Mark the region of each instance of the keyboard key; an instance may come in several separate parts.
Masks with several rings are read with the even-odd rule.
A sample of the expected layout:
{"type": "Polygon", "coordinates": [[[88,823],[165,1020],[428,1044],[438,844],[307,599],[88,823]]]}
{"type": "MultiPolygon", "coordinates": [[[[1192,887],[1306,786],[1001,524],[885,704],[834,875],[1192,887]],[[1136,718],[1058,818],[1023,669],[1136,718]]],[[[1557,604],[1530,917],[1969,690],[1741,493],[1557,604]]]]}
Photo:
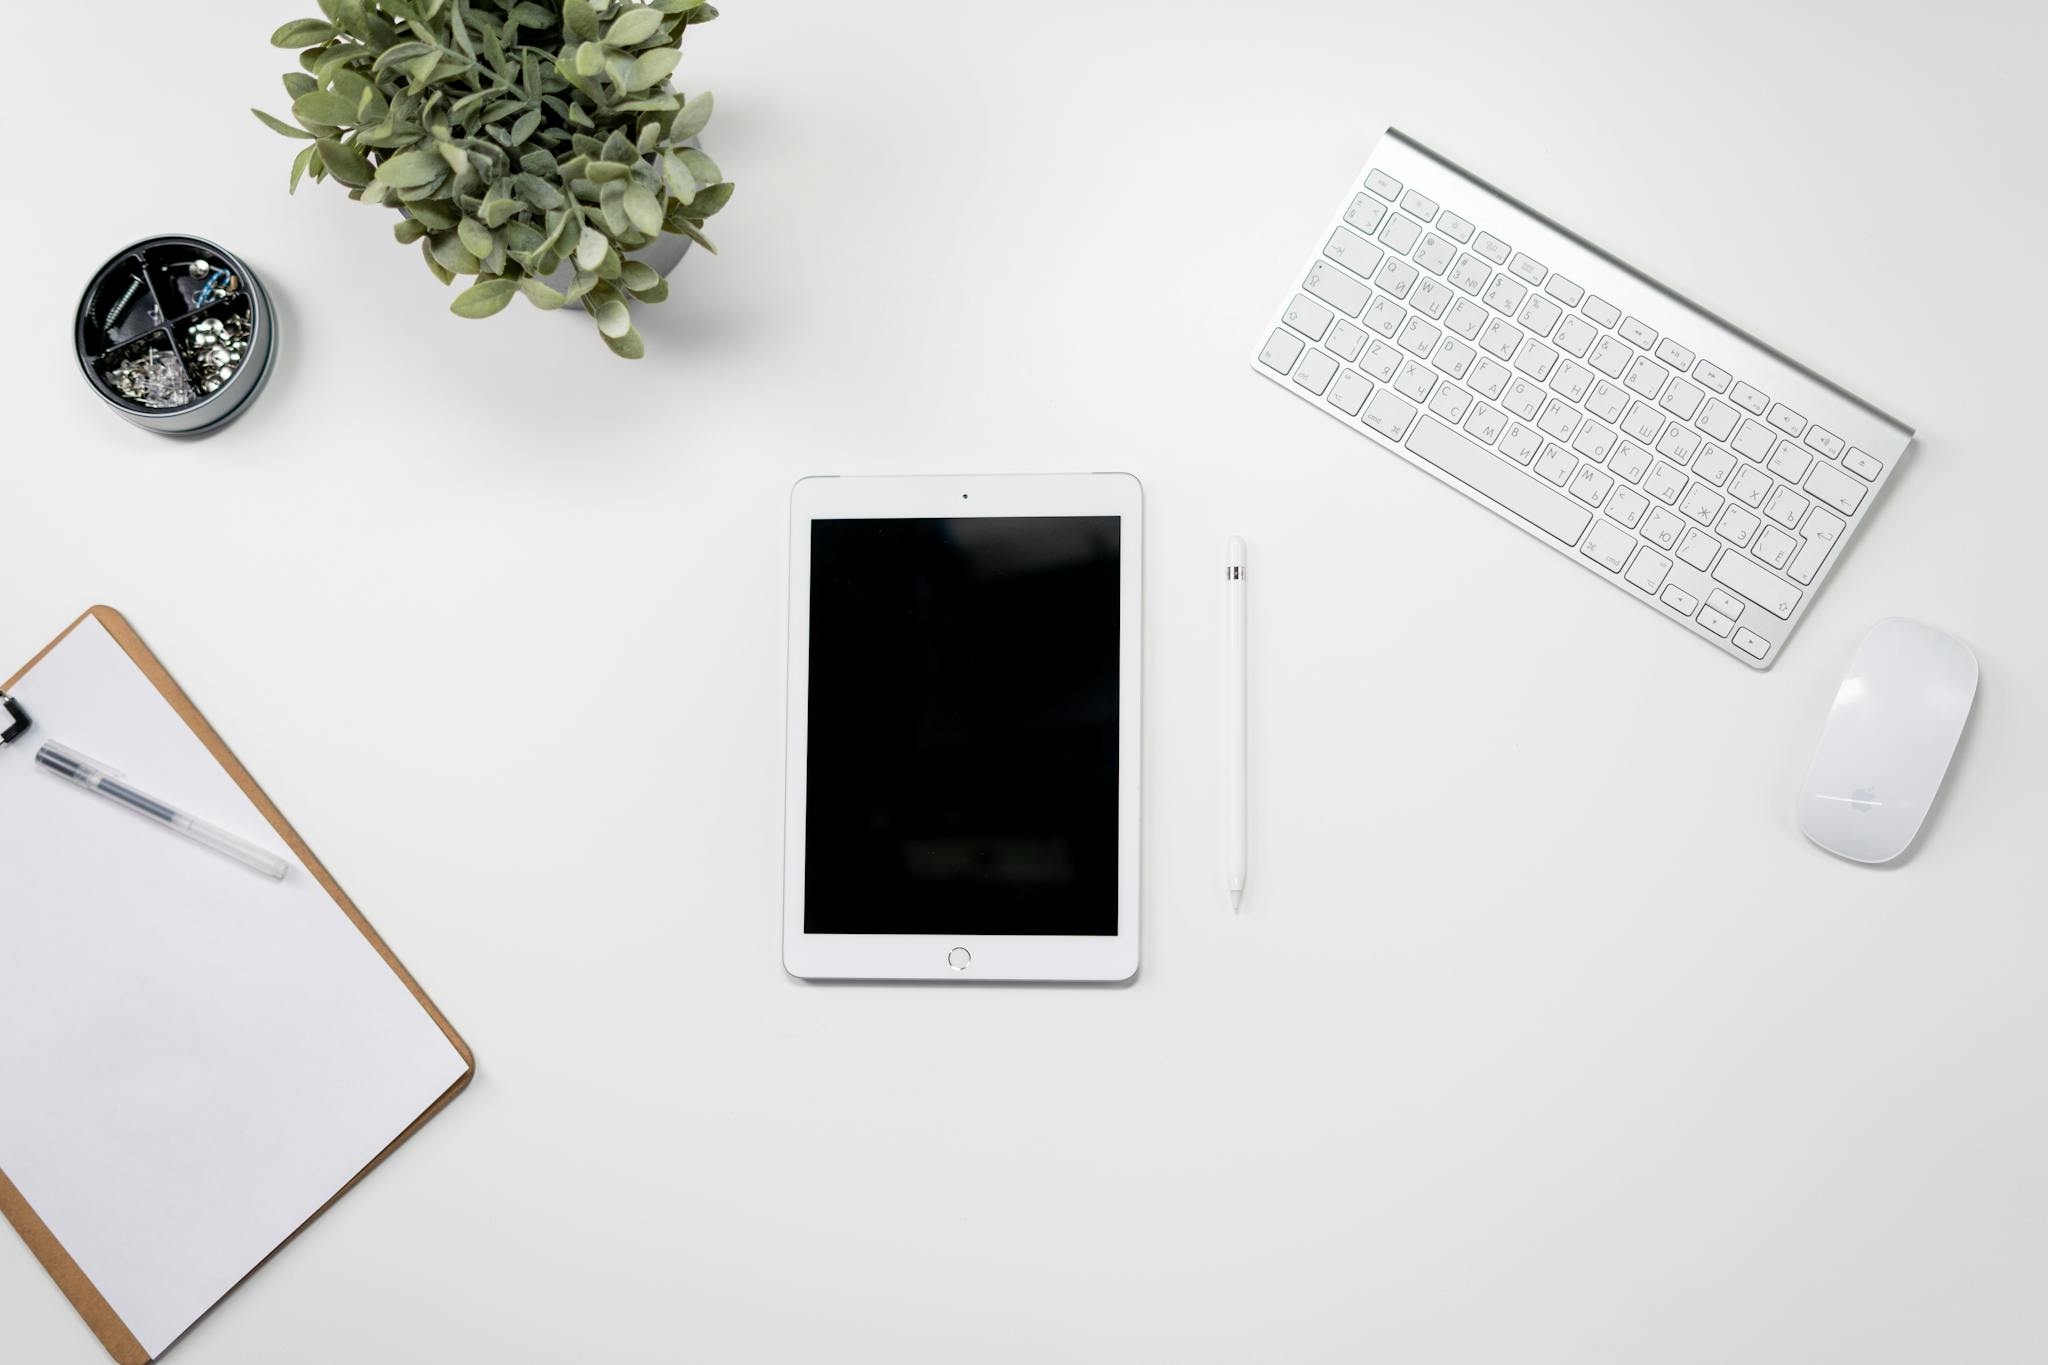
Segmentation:
{"type": "Polygon", "coordinates": [[[1360,368],[1382,382],[1390,382],[1402,359],[1401,355],[1383,342],[1375,341],[1368,348],[1365,355],[1357,362],[1360,368]]]}
{"type": "Polygon", "coordinates": [[[1788,575],[1800,584],[1811,584],[1833,546],[1834,541],[1806,538],[1786,569],[1788,575]]]}
{"type": "Polygon", "coordinates": [[[1618,330],[1622,337],[1638,348],[1647,349],[1654,345],[1657,339],[1657,333],[1651,327],[1630,315],[1623,321],[1618,330]]]}
{"type": "Polygon", "coordinates": [[[1659,399],[1659,405],[1682,420],[1690,420],[1704,398],[1704,392],[1685,379],[1673,379],[1659,399]]]}
{"type": "Polygon", "coordinates": [[[1648,547],[1643,547],[1635,556],[1625,576],[1628,582],[1646,594],[1655,596],[1662,585],[1671,567],[1671,561],[1648,547]]]}
{"type": "Polygon", "coordinates": [[[1760,507],[1772,485],[1771,480],[1756,467],[1745,465],[1740,468],[1728,485],[1729,494],[1753,508],[1760,507]]]}
{"type": "Polygon", "coordinates": [[[1479,340],[1480,347],[1501,360],[1505,360],[1512,356],[1520,346],[1524,338],[1520,330],[1504,319],[1497,318],[1489,323],[1479,340]]]}
{"type": "Polygon", "coordinates": [[[1547,378],[1559,358],[1557,352],[1532,338],[1520,347],[1514,358],[1514,366],[1540,383],[1547,378]]]}
{"type": "Polygon", "coordinates": [[[1435,275],[1441,275],[1449,268],[1457,252],[1452,243],[1434,233],[1427,233],[1416,246],[1412,258],[1427,271],[1435,275]]]}
{"type": "Polygon", "coordinates": [[[1722,538],[1738,546],[1746,546],[1762,524],[1755,515],[1744,507],[1730,505],[1722,517],[1718,531],[1722,538]]]}
{"type": "Polygon", "coordinates": [[[1304,289],[1350,317],[1358,317],[1371,292],[1365,285],[1342,270],[1319,261],[1311,267],[1304,283],[1304,289]]]}
{"type": "Polygon", "coordinates": [[[1366,340],[1366,334],[1349,321],[1339,320],[1323,342],[1327,347],[1346,361],[1353,361],[1366,340]]]}
{"type": "Polygon", "coordinates": [[[1400,214],[1391,214],[1382,226],[1378,235],[1380,241],[1395,252],[1406,255],[1421,236],[1421,228],[1414,220],[1400,214]]]}
{"type": "Polygon", "coordinates": [[[1470,222],[1455,214],[1445,211],[1436,226],[1446,235],[1461,243],[1469,242],[1475,229],[1470,222]]]}
{"type": "Polygon", "coordinates": [[[1596,295],[1587,297],[1583,304],[1583,312],[1594,322],[1603,327],[1613,327],[1621,320],[1622,314],[1614,305],[1596,295]]]}
{"type": "Polygon", "coordinates": [[[1559,326],[1553,339],[1559,349],[1575,357],[1583,356],[1587,349],[1600,334],[1591,325],[1577,315],[1572,315],[1565,318],[1559,326]]]}
{"type": "Polygon", "coordinates": [[[1548,274],[1547,268],[1524,253],[1516,253],[1511,260],[1509,270],[1532,285],[1540,285],[1548,274]]]}
{"type": "Polygon", "coordinates": [[[1571,442],[1572,448],[1580,454],[1597,462],[1604,461],[1617,438],[1615,433],[1595,422],[1587,421],[1581,424],[1576,435],[1571,442]]]}
{"type": "Polygon", "coordinates": [[[1733,377],[1726,371],[1706,360],[1700,360],[1694,368],[1694,378],[1716,394],[1725,393],[1733,377]]]}
{"type": "Polygon", "coordinates": [[[1773,568],[1783,570],[1798,546],[1798,540],[1783,530],[1774,526],[1764,528],[1750,548],[1751,552],[1773,568]]]}
{"type": "Polygon", "coordinates": [[[1333,230],[1322,255],[1347,267],[1362,278],[1369,279],[1384,255],[1380,248],[1347,228],[1340,227],[1333,230]]]}
{"type": "Polygon", "coordinates": [[[1478,354],[1473,348],[1451,337],[1445,337],[1439,343],[1432,363],[1454,378],[1463,378],[1478,354]]]}
{"type": "Polygon", "coordinates": [[[1689,463],[1701,444],[1701,438],[1688,428],[1675,422],[1668,425],[1660,436],[1655,447],[1657,453],[1677,464],[1682,465],[1689,463]]]}
{"type": "Polygon", "coordinates": [[[1807,419],[1801,414],[1781,403],[1776,403],[1770,408],[1766,419],[1772,426],[1792,437],[1797,438],[1802,435],[1808,424],[1807,419]]]}
{"type": "Polygon", "coordinates": [[[1511,250],[1506,243],[1486,232],[1481,232],[1473,244],[1475,249],[1483,256],[1497,265],[1505,264],[1511,254],[1511,250]]]}
{"type": "Polygon", "coordinates": [[[1386,295],[1375,296],[1360,318],[1365,327],[1386,338],[1393,338],[1406,316],[1406,311],[1386,295]]]}
{"type": "Polygon", "coordinates": [[[1589,465],[1580,468],[1571,480],[1569,490],[1573,496],[1593,507],[1597,508],[1615,484],[1611,476],[1589,465]]]}
{"type": "Polygon", "coordinates": [[[1642,533],[1645,538],[1665,549],[1671,549],[1677,542],[1681,534],[1686,530],[1685,523],[1673,513],[1661,507],[1654,507],[1643,522],[1642,533]]]}
{"type": "Polygon", "coordinates": [[[1676,584],[1670,584],[1664,590],[1660,599],[1667,605],[1681,614],[1689,617],[1698,605],[1698,600],[1695,596],[1676,584]]]}
{"type": "Polygon", "coordinates": [[[1527,287],[1507,274],[1496,274],[1483,296],[1484,302],[1495,311],[1509,317],[1514,316],[1521,306],[1528,292],[1527,287]]]}
{"type": "Polygon", "coordinates": [[[1616,423],[1626,411],[1630,400],[1624,391],[1602,379],[1595,383],[1585,402],[1589,410],[1604,421],[1616,423]]]}
{"type": "Polygon", "coordinates": [[[1396,200],[1402,192],[1403,186],[1399,181],[1378,170],[1372,170],[1367,173],[1365,185],[1372,193],[1389,202],[1396,200]]]}
{"type": "Polygon", "coordinates": [[[1395,389],[1414,402],[1422,403],[1436,383],[1435,375],[1416,362],[1410,361],[1403,364],[1392,382],[1395,389]]]}
{"type": "Polygon", "coordinates": [[[1461,421],[1473,400],[1470,394],[1454,384],[1444,383],[1438,385],[1429,405],[1430,411],[1453,425],[1461,421]]]}
{"type": "Polygon", "coordinates": [[[1554,485],[1563,486],[1569,478],[1576,462],[1570,454],[1554,443],[1547,444],[1533,465],[1534,472],[1554,485]]]}
{"type": "Polygon", "coordinates": [[[1741,420],[1740,412],[1717,398],[1708,401],[1704,410],[1697,416],[1697,424],[1711,439],[1726,442],[1741,420]]]}
{"type": "Polygon", "coordinates": [[[1809,451],[1788,441],[1781,441],[1765,467],[1778,478],[1794,484],[1798,483],[1814,459],[1809,451]]]}
{"type": "Polygon", "coordinates": [[[1387,258],[1374,279],[1379,287],[1397,299],[1405,298],[1419,278],[1418,271],[1406,262],[1396,258],[1387,258]]]}
{"type": "Polygon", "coordinates": [[[1657,345],[1655,353],[1659,360],[1681,374],[1690,370],[1696,358],[1695,353],[1667,336],[1657,345]]]}
{"type": "Polygon", "coordinates": [[[1779,486],[1772,492],[1763,509],[1765,516],[1788,528],[1797,526],[1810,504],[1808,499],[1787,487],[1779,486]]]}
{"type": "Polygon", "coordinates": [[[1803,533],[1809,541],[1817,540],[1831,544],[1839,540],[1847,528],[1847,523],[1824,507],[1814,506],[1803,526],[1803,533]]]}
{"type": "Polygon", "coordinates": [[[1431,418],[1422,419],[1406,444],[1410,451],[1568,546],[1577,542],[1593,515],[1571,499],[1532,480],[1516,469],[1431,418]]]}
{"type": "Polygon", "coordinates": [[[1354,197],[1344,216],[1345,222],[1362,234],[1369,235],[1375,231],[1387,213],[1385,205],[1362,194],[1354,197]]]}
{"type": "Polygon", "coordinates": [[[1745,605],[1742,600],[1720,588],[1715,588],[1708,591],[1706,597],[1707,603],[1732,620],[1739,620],[1745,605]]]}
{"type": "Polygon", "coordinates": [[[1761,416],[1765,413],[1770,401],[1767,395],[1744,382],[1736,382],[1729,396],[1735,403],[1755,416],[1761,416]]]}
{"type": "Polygon", "coordinates": [[[1330,310],[1301,294],[1296,294],[1282,317],[1287,325],[1313,340],[1320,340],[1331,323],[1333,316],[1330,310]]]}
{"type": "Polygon", "coordinates": [[[1335,358],[1318,349],[1310,351],[1297,368],[1293,376],[1294,382],[1314,394],[1321,395],[1338,368],[1338,363],[1335,358]]]}
{"type": "Polygon", "coordinates": [[[1364,423],[1391,441],[1398,442],[1416,417],[1416,408],[1390,389],[1381,389],[1372,398],[1365,410],[1363,418],[1364,423]]]}
{"type": "Polygon", "coordinates": [[[1745,420],[1730,442],[1737,452],[1752,460],[1761,461],[1769,455],[1776,443],[1776,435],[1768,428],[1754,421],[1745,420]]]}
{"type": "Polygon", "coordinates": [[[1552,398],[1538,420],[1539,427],[1550,437],[1559,441],[1569,441],[1581,420],[1577,410],[1559,399],[1552,398]]]}
{"type": "Polygon", "coordinates": [[[1574,402],[1582,401],[1593,382],[1593,374],[1571,361],[1565,361],[1554,370],[1548,382],[1550,387],[1574,402]]]}
{"type": "Polygon", "coordinates": [[[1684,476],[1674,467],[1659,460],[1643,479],[1642,488],[1651,496],[1668,505],[1675,502],[1685,486],[1684,476]]]}
{"type": "Polygon", "coordinates": [[[1439,209],[1439,204],[1414,190],[1409,190],[1401,201],[1401,208],[1426,223],[1435,217],[1439,209]]]}
{"type": "Polygon", "coordinates": [[[1735,467],[1735,459],[1718,446],[1709,445],[1699,453],[1692,465],[1694,474],[1716,487],[1722,486],[1735,467]]]}
{"type": "Polygon", "coordinates": [[[1463,425],[1468,433],[1489,445],[1493,444],[1502,432],[1506,419],[1500,412],[1484,404],[1479,404],[1470,413],[1463,425]]]}
{"type": "Polygon", "coordinates": [[[1715,580],[1781,619],[1789,619],[1802,595],[1801,591],[1741,555],[1730,551],[1714,567],[1712,576],[1715,580]]]}
{"type": "Polygon", "coordinates": [[[1853,473],[1867,481],[1874,481],[1883,470],[1882,462],[1871,456],[1859,448],[1850,448],[1843,458],[1844,466],[1853,473]]]}
{"type": "Polygon", "coordinates": [[[1694,568],[1703,571],[1713,563],[1715,557],[1721,550],[1720,542],[1705,531],[1694,527],[1686,529],[1676,551],[1679,558],[1694,568]]]}
{"type": "Polygon", "coordinates": [[[1620,487],[1614,492],[1607,505],[1608,515],[1623,525],[1631,528],[1635,527],[1649,507],[1649,503],[1638,493],[1626,487],[1620,487]]]}
{"type": "Polygon", "coordinates": [[[1602,335],[1587,358],[1589,364],[1610,378],[1619,379],[1634,358],[1633,352],[1615,337],[1602,335]]]}
{"type": "Polygon", "coordinates": [[[1467,295],[1475,297],[1483,290],[1492,273],[1490,267],[1483,261],[1470,253],[1462,254],[1447,276],[1452,284],[1467,295]]]}
{"type": "Polygon", "coordinates": [[[1619,476],[1631,483],[1639,483],[1653,462],[1649,453],[1641,447],[1631,442],[1624,441],[1613,451],[1609,465],[1619,476]]]}
{"type": "Polygon", "coordinates": [[[1348,416],[1355,417],[1372,388],[1371,382],[1355,370],[1346,369],[1339,375],[1326,396],[1325,400],[1348,416]]]}
{"type": "Polygon", "coordinates": [[[1647,356],[1636,358],[1627,371],[1624,382],[1627,387],[1647,398],[1656,398],[1671,373],[1647,356]]]}
{"type": "Polygon", "coordinates": [[[1483,308],[1467,299],[1458,299],[1449,309],[1444,319],[1445,325],[1468,341],[1474,339],[1489,320],[1489,316],[1483,308]]]}
{"type": "Polygon", "coordinates": [[[1562,316],[1563,310],[1553,301],[1541,295],[1532,295],[1522,309],[1518,317],[1519,324],[1538,335],[1547,335],[1562,316]]]}
{"type": "Polygon", "coordinates": [[[1846,442],[1841,438],[1830,431],[1817,425],[1809,426],[1804,438],[1806,444],[1821,452],[1826,457],[1832,459],[1840,457],[1846,448],[1846,442]]]}
{"type": "Polygon", "coordinates": [[[1697,619],[1701,625],[1719,637],[1726,638],[1734,628],[1734,622],[1709,605],[1702,608],[1697,619]]]}
{"type": "Polygon", "coordinates": [[[1411,307],[1433,319],[1439,319],[1456,297],[1447,286],[1437,279],[1424,277],[1418,284],[1409,300],[1411,307]]]}
{"type": "Polygon", "coordinates": [[[1259,359],[1261,363],[1282,374],[1287,374],[1306,345],[1300,338],[1283,329],[1276,329],[1260,352],[1259,359]]]}
{"type": "Polygon", "coordinates": [[[1686,516],[1704,526],[1711,525],[1715,516],[1720,510],[1724,500],[1722,495],[1698,481],[1694,481],[1679,502],[1679,510],[1686,516]]]}
{"type": "Polygon", "coordinates": [[[1832,465],[1822,464],[1815,467],[1806,479],[1804,487],[1821,500],[1845,515],[1853,515],[1867,491],[1863,484],[1832,465]]]}
{"type": "Polygon", "coordinates": [[[1584,289],[1573,281],[1559,274],[1552,274],[1543,286],[1546,292],[1559,300],[1567,307],[1576,307],[1584,296],[1584,289]]]}
{"type": "Polygon", "coordinates": [[[1664,423],[1663,415],[1647,404],[1637,400],[1619,424],[1625,433],[1646,444],[1651,443],[1664,423]]]}
{"type": "Polygon", "coordinates": [[[1491,399],[1498,399],[1512,376],[1507,369],[1491,358],[1482,357],[1474,363],[1467,377],[1468,383],[1478,392],[1491,399]]]}
{"type": "Polygon", "coordinates": [[[1509,424],[1502,434],[1497,448],[1500,454],[1522,465],[1527,465],[1544,443],[1538,431],[1519,422],[1509,424]]]}
{"type": "Polygon", "coordinates": [[[1606,521],[1599,521],[1588,533],[1581,553],[1611,573],[1619,571],[1635,547],[1635,540],[1623,530],[1606,521]]]}
{"type": "Polygon", "coordinates": [[[1525,420],[1535,420],[1545,401],[1545,396],[1542,391],[1525,379],[1517,378],[1510,382],[1500,399],[1502,406],[1515,415],[1525,420]]]}
{"type": "Polygon", "coordinates": [[[1738,627],[1733,634],[1733,643],[1747,653],[1760,660],[1764,658],[1769,648],[1769,642],[1763,637],[1745,627],[1738,627]]]}
{"type": "Polygon", "coordinates": [[[1432,352],[1443,330],[1421,317],[1410,317],[1400,333],[1397,344],[1403,349],[1418,357],[1426,357],[1432,352]]]}

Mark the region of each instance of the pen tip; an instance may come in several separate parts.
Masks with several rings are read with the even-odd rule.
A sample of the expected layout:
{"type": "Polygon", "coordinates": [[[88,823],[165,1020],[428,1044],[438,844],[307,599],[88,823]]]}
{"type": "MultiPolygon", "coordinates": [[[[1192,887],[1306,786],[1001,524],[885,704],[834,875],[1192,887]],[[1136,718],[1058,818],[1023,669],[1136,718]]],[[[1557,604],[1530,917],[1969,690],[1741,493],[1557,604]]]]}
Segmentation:
{"type": "Polygon", "coordinates": [[[1231,907],[1233,913],[1237,913],[1241,907],[1242,890],[1233,889],[1229,891],[1231,907]]]}

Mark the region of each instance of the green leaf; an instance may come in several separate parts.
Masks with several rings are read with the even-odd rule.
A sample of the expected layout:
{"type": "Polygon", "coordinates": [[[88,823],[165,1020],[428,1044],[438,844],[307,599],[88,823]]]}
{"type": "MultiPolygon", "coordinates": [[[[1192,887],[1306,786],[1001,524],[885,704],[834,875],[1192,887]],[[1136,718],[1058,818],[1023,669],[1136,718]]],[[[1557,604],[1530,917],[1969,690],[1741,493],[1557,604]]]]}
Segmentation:
{"type": "Polygon", "coordinates": [[[401,218],[393,227],[395,239],[402,244],[408,244],[426,235],[426,227],[415,218],[401,218]]]}
{"type": "Polygon", "coordinates": [[[681,160],[695,182],[702,184],[715,184],[723,179],[721,171],[712,159],[699,149],[686,147],[674,149],[673,154],[681,160]]]}
{"type": "Polygon", "coordinates": [[[713,95],[707,91],[686,100],[669,132],[673,141],[683,141],[698,134],[709,121],[713,111],[713,95]]]}
{"type": "Polygon", "coordinates": [[[613,181],[604,185],[600,195],[599,208],[607,229],[613,237],[621,237],[631,230],[633,225],[625,210],[624,202],[628,183],[621,181],[613,181]]]}
{"type": "Polygon", "coordinates": [[[710,216],[726,205],[732,196],[735,187],[729,181],[703,188],[687,207],[687,216],[699,219],[710,216]]]}
{"type": "Polygon", "coordinates": [[[694,224],[687,222],[683,222],[674,229],[688,237],[713,255],[717,255],[717,249],[714,243],[694,224]]]}
{"type": "Polygon", "coordinates": [[[279,133],[288,137],[300,139],[311,139],[313,134],[293,125],[285,122],[259,109],[252,108],[251,112],[266,126],[279,133]]]}
{"type": "Polygon", "coordinates": [[[645,353],[644,343],[637,331],[629,326],[622,335],[615,337],[607,335],[603,336],[604,341],[614,354],[626,359],[635,360],[643,358],[645,353]]]}
{"type": "Polygon", "coordinates": [[[456,232],[463,246],[478,258],[486,257],[491,253],[495,244],[490,230],[473,218],[466,216],[458,221],[456,232]]]}
{"type": "Polygon", "coordinates": [[[661,275],[643,261],[629,259],[624,263],[620,279],[621,285],[630,291],[638,293],[651,288],[661,280],[661,275]]]}
{"type": "Polygon", "coordinates": [[[303,72],[287,72],[281,78],[289,100],[294,100],[318,88],[317,83],[311,75],[303,72]]]}
{"type": "Polygon", "coordinates": [[[356,149],[333,139],[321,139],[318,144],[324,166],[342,184],[353,187],[360,187],[371,183],[374,172],[368,160],[356,149]]]}
{"type": "Polygon", "coordinates": [[[482,262],[463,246],[456,232],[436,233],[427,239],[433,259],[445,269],[453,274],[476,274],[482,262]]]}
{"type": "Polygon", "coordinates": [[[519,288],[536,307],[545,310],[559,309],[569,301],[566,295],[537,277],[527,276],[520,281],[519,288]]]}
{"type": "Polygon", "coordinates": [[[633,227],[646,234],[655,235],[661,231],[663,214],[662,205],[654,193],[641,184],[633,183],[626,187],[623,198],[623,211],[633,227]]]}
{"type": "Polygon", "coordinates": [[[554,22],[554,16],[546,9],[530,0],[522,0],[511,8],[507,16],[513,23],[527,28],[542,29],[552,26],[554,22]]]}
{"type": "Polygon", "coordinates": [[[487,225],[493,228],[501,227],[526,207],[520,200],[509,198],[488,198],[483,204],[480,210],[487,225]]]}
{"type": "Polygon", "coordinates": [[[632,165],[621,161],[599,160],[589,163],[585,171],[585,178],[600,184],[625,179],[631,175],[632,165]]]}
{"type": "Polygon", "coordinates": [[[436,151],[416,147],[384,161],[375,170],[375,180],[398,189],[403,189],[424,186],[447,174],[447,167],[436,151]]]}
{"type": "Polygon", "coordinates": [[[586,41],[596,40],[599,36],[599,26],[594,9],[588,0],[564,0],[562,8],[564,26],[573,36],[586,41]]]}
{"type": "Polygon", "coordinates": [[[660,162],[664,182],[674,200],[686,204],[694,197],[695,181],[690,170],[674,151],[663,154],[660,162]]]}
{"type": "Polygon", "coordinates": [[[524,172],[515,179],[521,196],[526,202],[544,211],[556,208],[561,202],[561,194],[554,184],[539,176],[524,172]]]}
{"type": "Polygon", "coordinates": [[[332,24],[318,19],[300,19],[287,22],[274,31],[270,39],[271,44],[276,47],[289,49],[307,47],[327,42],[337,36],[340,31],[332,24]]]}
{"type": "Polygon", "coordinates": [[[574,65],[577,74],[586,77],[593,77],[603,70],[606,56],[604,46],[598,42],[588,41],[581,44],[575,52],[574,65]]]}
{"type": "Polygon", "coordinates": [[[652,0],[653,7],[668,15],[672,15],[693,9],[702,4],[704,0],[652,0]]]}
{"type": "Polygon", "coordinates": [[[423,251],[423,257],[430,271],[444,285],[450,284],[455,275],[439,262],[433,254],[433,238],[424,238],[421,243],[423,251]]]}
{"type": "Polygon", "coordinates": [[[542,119],[540,110],[529,110],[514,122],[510,131],[509,142],[516,147],[526,142],[540,126],[542,119]]]}
{"type": "Polygon", "coordinates": [[[596,320],[599,330],[607,337],[618,338],[633,330],[628,306],[615,290],[606,285],[601,285],[586,298],[585,307],[596,320]]]}
{"type": "Polygon", "coordinates": [[[669,77],[680,61],[680,50],[672,48],[658,48],[643,53],[633,61],[621,85],[625,91],[639,91],[658,84],[669,77]]]}
{"type": "Polygon", "coordinates": [[[498,278],[483,280],[463,291],[452,300],[449,311],[466,318],[481,318],[490,316],[502,310],[520,290],[519,284],[511,279],[498,278]]]}
{"type": "Polygon", "coordinates": [[[317,90],[294,100],[293,115],[309,127],[338,127],[352,125],[355,120],[356,108],[350,101],[329,92],[317,90]]]}
{"type": "Polygon", "coordinates": [[[594,272],[603,260],[610,244],[604,232],[593,225],[585,225],[576,247],[574,256],[578,271],[594,272]]]}
{"type": "Polygon", "coordinates": [[[644,6],[625,9],[613,23],[605,36],[606,43],[618,47],[630,47],[645,41],[661,29],[664,17],[658,10],[644,6]]]}
{"type": "Polygon", "coordinates": [[[311,144],[299,151],[292,164],[288,192],[295,193],[297,185],[308,168],[317,149],[311,144]]]}

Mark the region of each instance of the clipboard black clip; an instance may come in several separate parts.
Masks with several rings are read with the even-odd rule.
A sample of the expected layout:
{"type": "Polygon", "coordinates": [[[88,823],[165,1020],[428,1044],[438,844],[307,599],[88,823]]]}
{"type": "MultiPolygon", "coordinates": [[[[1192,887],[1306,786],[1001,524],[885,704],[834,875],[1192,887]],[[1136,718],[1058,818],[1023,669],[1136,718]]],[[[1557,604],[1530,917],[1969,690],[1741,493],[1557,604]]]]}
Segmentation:
{"type": "Polygon", "coordinates": [[[31,723],[26,713],[15,700],[4,691],[0,691],[0,747],[5,747],[29,729],[31,723]]]}

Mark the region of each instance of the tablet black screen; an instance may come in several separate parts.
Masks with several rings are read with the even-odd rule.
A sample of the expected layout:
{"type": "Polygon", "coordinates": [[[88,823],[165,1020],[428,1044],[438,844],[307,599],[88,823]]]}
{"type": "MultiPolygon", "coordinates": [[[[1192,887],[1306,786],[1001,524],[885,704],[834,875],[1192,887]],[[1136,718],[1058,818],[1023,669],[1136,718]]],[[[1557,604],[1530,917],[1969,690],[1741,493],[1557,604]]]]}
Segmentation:
{"type": "Polygon", "coordinates": [[[1088,516],[815,520],[812,525],[804,916],[808,933],[995,935],[1115,935],[1117,928],[1120,518],[1088,516]]]}

